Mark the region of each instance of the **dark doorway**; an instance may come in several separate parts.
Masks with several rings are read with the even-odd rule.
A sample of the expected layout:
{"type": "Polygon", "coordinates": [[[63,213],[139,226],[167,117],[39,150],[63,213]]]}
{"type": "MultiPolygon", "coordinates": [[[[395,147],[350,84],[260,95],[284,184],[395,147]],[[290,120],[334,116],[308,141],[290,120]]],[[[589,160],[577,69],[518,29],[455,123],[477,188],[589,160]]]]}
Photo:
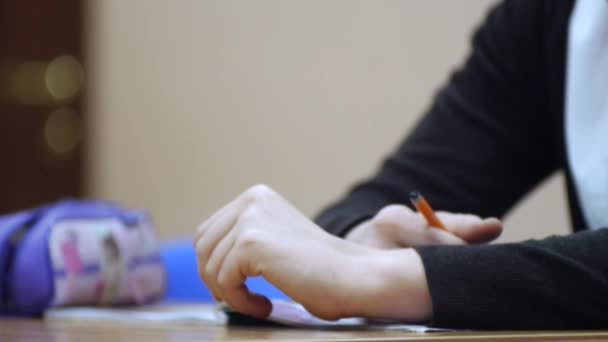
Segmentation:
{"type": "Polygon", "coordinates": [[[79,0],[49,1],[40,0],[0,0],[0,214],[15,211],[64,197],[76,197],[82,194],[82,173],[84,134],[84,119],[82,102],[85,73],[82,66],[83,30],[83,2],[79,0]]]}

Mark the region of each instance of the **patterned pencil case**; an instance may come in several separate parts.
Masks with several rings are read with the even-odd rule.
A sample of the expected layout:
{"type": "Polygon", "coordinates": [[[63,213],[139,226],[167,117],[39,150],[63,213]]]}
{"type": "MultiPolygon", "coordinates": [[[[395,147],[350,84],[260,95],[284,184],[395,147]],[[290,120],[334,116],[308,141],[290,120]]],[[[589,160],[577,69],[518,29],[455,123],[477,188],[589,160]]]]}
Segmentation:
{"type": "Polygon", "coordinates": [[[128,210],[112,203],[88,201],[65,200],[57,203],[10,215],[0,216],[0,315],[38,315],[50,307],[86,305],[99,305],[103,306],[144,303],[156,300],[163,295],[165,286],[165,274],[155,233],[148,215],[143,212],[128,210]]]}

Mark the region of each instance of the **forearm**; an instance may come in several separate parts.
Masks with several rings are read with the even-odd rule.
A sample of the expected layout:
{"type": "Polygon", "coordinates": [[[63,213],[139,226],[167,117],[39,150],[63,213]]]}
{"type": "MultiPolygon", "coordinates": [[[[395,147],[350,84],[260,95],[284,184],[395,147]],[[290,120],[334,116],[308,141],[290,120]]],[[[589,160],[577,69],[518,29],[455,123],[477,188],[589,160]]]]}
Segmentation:
{"type": "Polygon", "coordinates": [[[343,279],[342,286],[345,294],[342,315],[416,322],[431,321],[433,325],[451,328],[488,329],[594,329],[608,327],[608,318],[605,313],[608,307],[608,251],[605,247],[608,243],[608,229],[565,236],[507,244],[464,246],[440,246],[387,250],[367,250],[351,262],[358,266],[346,274],[349,278],[343,279]]]}
{"type": "Polygon", "coordinates": [[[576,329],[605,328],[608,324],[606,312],[608,305],[608,280],[607,275],[608,253],[606,249],[608,242],[608,229],[559,237],[508,244],[467,246],[422,247],[416,248],[423,261],[433,304],[433,324],[441,327],[488,329],[576,329]]]}
{"type": "Polygon", "coordinates": [[[428,112],[403,142],[386,160],[378,172],[371,178],[357,185],[347,196],[324,211],[317,220],[318,224],[334,235],[342,236],[357,223],[371,217],[388,204],[408,204],[408,193],[420,189],[437,210],[453,212],[473,213],[483,217],[500,217],[527,192],[558,167],[562,160],[556,147],[552,129],[547,128],[554,113],[541,105],[544,100],[539,89],[539,71],[545,67],[536,50],[543,44],[539,21],[545,14],[543,1],[505,1],[494,9],[474,36],[472,52],[463,67],[454,74],[435,98],[428,112]]]}

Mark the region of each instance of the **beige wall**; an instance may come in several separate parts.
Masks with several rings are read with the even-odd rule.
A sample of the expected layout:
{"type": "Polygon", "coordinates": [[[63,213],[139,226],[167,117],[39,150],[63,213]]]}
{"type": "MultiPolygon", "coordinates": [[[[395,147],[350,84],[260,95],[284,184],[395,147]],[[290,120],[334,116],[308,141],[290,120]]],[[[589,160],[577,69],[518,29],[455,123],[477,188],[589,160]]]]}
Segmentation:
{"type": "MultiPolygon", "coordinates": [[[[448,72],[461,62],[467,50],[469,33],[482,17],[492,0],[444,1],[261,0],[255,1],[149,0],[99,0],[90,2],[89,87],[92,135],[88,190],[91,195],[150,209],[163,236],[190,234],[199,222],[252,183],[265,182],[280,191],[309,215],[344,191],[348,185],[373,171],[382,156],[389,152],[424,111],[437,87],[445,80],[448,72]]],[[[508,221],[506,241],[566,230],[561,184],[556,179],[508,221]],[[531,230],[541,226],[554,228],[550,231],[531,230]]]]}

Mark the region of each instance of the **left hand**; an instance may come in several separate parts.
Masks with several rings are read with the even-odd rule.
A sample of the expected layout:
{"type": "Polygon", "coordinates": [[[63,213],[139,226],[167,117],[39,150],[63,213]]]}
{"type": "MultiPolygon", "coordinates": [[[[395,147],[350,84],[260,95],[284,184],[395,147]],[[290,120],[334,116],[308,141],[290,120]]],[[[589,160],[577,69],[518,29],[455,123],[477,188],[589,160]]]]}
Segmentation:
{"type": "Polygon", "coordinates": [[[257,294],[250,293],[244,283],[248,276],[262,276],[316,316],[331,320],[343,317],[356,316],[375,318],[390,318],[417,321],[430,318],[430,298],[422,264],[416,252],[410,249],[384,251],[363,246],[332,236],[313,223],[279,195],[266,186],[258,185],[249,189],[201,224],[196,234],[195,242],[200,276],[210,288],[215,298],[227,302],[233,309],[260,318],[266,317],[271,312],[271,305],[268,299],[257,294]]]}
{"type": "Polygon", "coordinates": [[[502,233],[502,222],[495,218],[484,218],[470,214],[460,214],[440,211],[436,214],[446,226],[448,231],[441,230],[430,226],[422,215],[403,205],[388,205],[381,210],[371,219],[361,222],[350,230],[345,236],[346,240],[371,247],[389,249],[428,245],[456,245],[486,243],[495,239],[502,233]]]}

